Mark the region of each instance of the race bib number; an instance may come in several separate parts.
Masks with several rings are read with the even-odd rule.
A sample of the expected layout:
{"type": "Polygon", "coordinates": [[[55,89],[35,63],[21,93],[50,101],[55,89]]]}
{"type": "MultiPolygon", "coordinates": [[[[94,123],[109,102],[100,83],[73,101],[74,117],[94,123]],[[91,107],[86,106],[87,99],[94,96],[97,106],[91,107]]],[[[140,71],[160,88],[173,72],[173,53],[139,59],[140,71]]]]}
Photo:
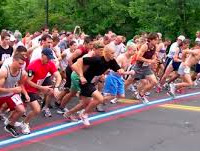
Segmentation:
{"type": "Polygon", "coordinates": [[[2,54],[2,56],[1,61],[5,61],[6,59],[10,57],[10,54],[2,54]]]}
{"type": "Polygon", "coordinates": [[[20,94],[16,94],[11,97],[11,98],[13,102],[17,105],[19,105],[23,103],[21,97],[18,95],[20,94]]]}
{"type": "Polygon", "coordinates": [[[178,53],[180,54],[178,55],[181,60],[182,58],[182,53],[178,53]]]}

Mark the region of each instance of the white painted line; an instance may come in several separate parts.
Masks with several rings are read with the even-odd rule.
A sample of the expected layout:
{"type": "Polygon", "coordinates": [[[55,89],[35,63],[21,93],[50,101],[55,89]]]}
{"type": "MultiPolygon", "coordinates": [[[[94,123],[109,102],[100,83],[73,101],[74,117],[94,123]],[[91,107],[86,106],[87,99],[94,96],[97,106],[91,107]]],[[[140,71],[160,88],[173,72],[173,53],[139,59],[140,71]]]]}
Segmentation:
{"type": "MultiPolygon", "coordinates": [[[[41,135],[53,132],[69,127],[75,126],[82,123],[83,122],[80,121],[76,122],[72,122],[60,125],[50,128],[42,130],[37,131],[32,133],[28,135],[24,135],[17,138],[13,138],[5,140],[0,142],[0,146],[6,146],[8,144],[14,144],[16,142],[20,142],[20,140],[24,141],[24,140],[41,135]]],[[[89,118],[89,120],[95,120],[101,118],[107,117],[112,115],[117,114],[128,111],[140,108],[145,107],[149,105],[152,105],[165,102],[170,101],[173,99],[171,98],[167,98],[165,99],[161,99],[149,102],[149,103],[145,105],[146,104],[142,104],[134,105],[130,106],[119,109],[109,112],[102,114],[96,115],[89,118]]],[[[200,92],[194,92],[196,93],[191,93],[183,95],[178,96],[174,99],[178,99],[182,98],[196,95],[200,95],[200,92]]]]}

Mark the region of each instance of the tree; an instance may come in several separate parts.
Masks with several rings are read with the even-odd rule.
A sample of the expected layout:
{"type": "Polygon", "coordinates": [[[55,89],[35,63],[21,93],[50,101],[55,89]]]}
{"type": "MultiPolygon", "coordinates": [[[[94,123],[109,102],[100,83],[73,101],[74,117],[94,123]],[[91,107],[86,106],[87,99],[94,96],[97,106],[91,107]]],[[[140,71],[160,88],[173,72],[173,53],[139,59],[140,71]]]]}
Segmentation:
{"type": "Polygon", "coordinates": [[[132,2],[130,2],[130,7],[129,12],[132,18],[138,18],[138,22],[140,26],[138,27],[138,31],[152,31],[164,33],[167,37],[174,38],[178,35],[181,34],[191,37],[198,28],[198,22],[194,19],[196,18],[200,15],[199,8],[200,1],[196,0],[192,0],[188,1],[184,0],[153,0],[149,1],[143,0],[136,0],[132,2]],[[192,24],[192,29],[191,27],[192,24]]]}

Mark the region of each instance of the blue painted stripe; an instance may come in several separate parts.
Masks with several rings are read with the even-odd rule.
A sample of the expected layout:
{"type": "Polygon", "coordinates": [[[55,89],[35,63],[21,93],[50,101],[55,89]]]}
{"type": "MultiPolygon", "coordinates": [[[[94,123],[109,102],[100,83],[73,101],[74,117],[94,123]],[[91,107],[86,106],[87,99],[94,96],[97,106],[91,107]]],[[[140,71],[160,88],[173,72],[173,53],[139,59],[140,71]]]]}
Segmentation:
{"type": "MultiPolygon", "coordinates": [[[[78,125],[83,123],[80,121],[77,122],[72,122],[60,125],[46,129],[31,133],[31,134],[18,137],[19,138],[14,138],[6,140],[0,142],[0,146],[2,146],[2,147],[7,145],[10,144],[18,143],[19,141],[23,141],[39,136],[44,135],[48,133],[48,134],[54,132],[65,129],[65,128],[77,126],[78,125]]],[[[172,98],[167,98],[165,99],[161,99],[152,101],[147,104],[142,104],[129,106],[122,108],[109,112],[102,114],[96,115],[89,118],[90,121],[93,121],[102,118],[108,117],[113,115],[118,114],[132,110],[139,109],[152,105],[167,102],[172,100],[172,98]]],[[[196,93],[191,93],[183,95],[178,96],[174,99],[179,99],[196,95],[200,95],[200,92],[194,92],[196,93]]]]}

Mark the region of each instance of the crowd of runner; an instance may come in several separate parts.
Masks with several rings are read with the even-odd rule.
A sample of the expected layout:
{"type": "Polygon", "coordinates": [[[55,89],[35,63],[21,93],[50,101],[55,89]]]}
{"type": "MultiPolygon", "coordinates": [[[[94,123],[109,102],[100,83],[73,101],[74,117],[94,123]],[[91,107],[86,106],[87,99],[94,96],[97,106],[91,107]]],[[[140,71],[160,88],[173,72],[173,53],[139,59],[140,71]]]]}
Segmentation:
{"type": "Polygon", "coordinates": [[[144,33],[134,36],[133,39],[127,41],[125,37],[114,33],[110,31],[103,35],[92,37],[82,32],[77,33],[76,29],[72,32],[59,31],[56,27],[50,32],[48,27],[43,27],[41,31],[33,34],[28,33],[23,37],[19,31],[12,32],[7,30],[2,30],[0,40],[0,116],[5,125],[4,129],[14,137],[18,137],[19,134],[15,127],[20,127],[23,134],[31,134],[31,121],[36,118],[41,113],[46,117],[52,117],[50,109],[51,103],[54,102],[57,113],[69,121],[75,121],[82,120],[83,124],[89,126],[90,122],[88,118],[90,113],[94,110],[101,112],[105,112],[105,103],[109,102],[116,103],[119,98],[125,98],[125,90],[131,90],[133,96],[145,104],[149,103],[148,97],[151,89],[155,89],[159,94],[162,90],[166,90],[169,96],[175,98],[177,92],[181,92],[185,88],[197,85],[200,75],[200,31],[197,31],[193,47],[190,40],[181,35],[177,37],[176,41],[171,44],[171,40],[163,38],[161,33],[144,33]],[[70,109],[66,108],[68,104],[74,96],[79,99],[78,103],[70,109]]]}

